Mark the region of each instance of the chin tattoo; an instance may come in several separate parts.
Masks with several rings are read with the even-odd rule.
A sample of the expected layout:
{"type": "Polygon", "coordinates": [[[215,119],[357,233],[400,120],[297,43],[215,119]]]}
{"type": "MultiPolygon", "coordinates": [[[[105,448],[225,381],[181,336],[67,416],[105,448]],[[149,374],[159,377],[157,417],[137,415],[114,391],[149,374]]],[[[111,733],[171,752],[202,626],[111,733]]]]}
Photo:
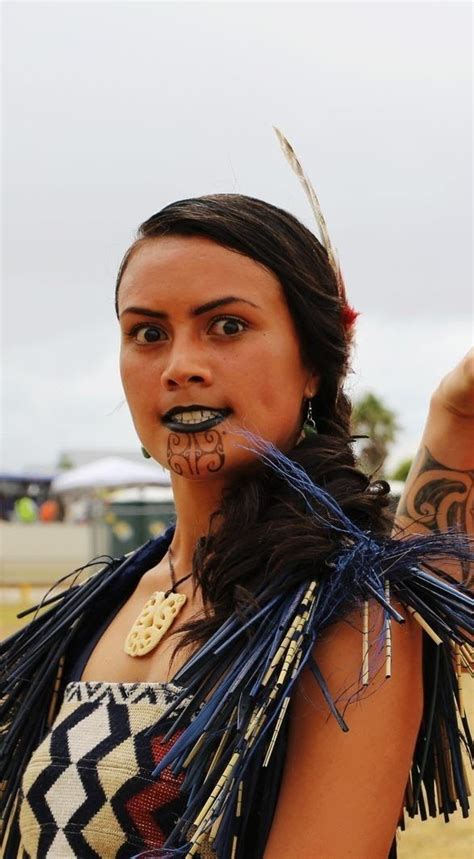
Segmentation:
{"type": "Polygon", "coordinates": [[[192,433],[171,432],[168,437],[167,458],[169,469],[179,475],[188,476],[202,475],[219,471],[224,466],[225,458],[222,434],[214,428],[207,431],[192,433]]]}

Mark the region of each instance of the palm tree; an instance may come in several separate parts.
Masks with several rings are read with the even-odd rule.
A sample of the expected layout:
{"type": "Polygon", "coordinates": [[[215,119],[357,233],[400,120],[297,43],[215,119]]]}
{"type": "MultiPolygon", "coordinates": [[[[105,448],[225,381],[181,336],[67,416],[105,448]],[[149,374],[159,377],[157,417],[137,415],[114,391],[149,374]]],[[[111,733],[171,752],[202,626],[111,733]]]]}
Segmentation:
{"type": "Polygon", "coordinates": [[[413,462],[413,458],[411,456],[400,461],[396,467],[395,467],[390,476],[390,479],[395,480],[402,481],[406,481],[413,462]]]}
{"type": "Polygon", "coordinates": [[[365,436],[360,449],[360,465],[363,470],[370,475],[377,473],[378,477],[383,477],[383,468],[390,446],[395,439],[399,427],[395,413],[383,403],[383,401],[374,394],[369,392],[355,403],[352,415],[352,432],[354,436],[365,436]]]}
{"type": "Polygon", "coordinates": [[[62,471],[71,469],[74,467],[74,463],[67,453],[62,453],[59,458],[57,465],[57,468],[62,471]]]}

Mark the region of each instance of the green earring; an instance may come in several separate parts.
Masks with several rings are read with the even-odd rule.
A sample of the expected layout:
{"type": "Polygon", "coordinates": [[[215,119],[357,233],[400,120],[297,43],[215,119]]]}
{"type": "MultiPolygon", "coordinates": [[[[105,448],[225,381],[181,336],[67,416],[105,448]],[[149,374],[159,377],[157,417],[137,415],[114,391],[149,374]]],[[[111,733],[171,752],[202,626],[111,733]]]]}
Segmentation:
{"type": "Polygon", "coordinates": [[[151,459],[151,456],[145,448],[144,446],[141,446],[141,449],[143,457],[147,459],[151,459]]]}
{"type": "Polygon", "coordinates": [[[306,439],[318,434],[317,427],[313,416],[311,400],[308,400],[308,407],[307,414],[303,429],[306,439]]]}

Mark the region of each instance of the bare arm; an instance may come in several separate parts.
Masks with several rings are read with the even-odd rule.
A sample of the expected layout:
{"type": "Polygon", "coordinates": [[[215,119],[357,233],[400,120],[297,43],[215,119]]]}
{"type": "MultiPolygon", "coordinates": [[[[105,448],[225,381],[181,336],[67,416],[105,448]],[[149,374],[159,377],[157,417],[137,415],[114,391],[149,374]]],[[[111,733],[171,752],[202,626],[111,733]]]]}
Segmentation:
{"type": "MultiPolygon", "coordinates": [[[[432,397],[427,421],[419,450],[410,472],[397,511],[394,533],[398,536],[408,533],[426,533],[446,530],[454,527],[474,536],[474,350],[471,350],[465,357],[442,381],[432,397]]],[[[474,571],[466,566],[462,568],[449,568],[450,573],[467,585],[472,585],[474,571]]]]}
{"type": "MultiPolygon", "coordinates": [[[[350,730],[343,732],[330,712],[308,668],[304,669],[291,705],[287,754],[281,789],[264,859],[382,859],[386,859],[395,834],[422,714],[421,629],[396,603],[406,618],[405,625],[393,624],[393,674],[387,681],[382,671],[372,678],[369,686],[348,705],[344,716],[350,730]]],[[[337,623],[329,629],[314,650],[315,659],[340,710],[344,710],[344,699],[360,688],[361,654],[361,617],[355,612],[351,622],[337,623]]],[[[375,629],[380,628],[381,610],[371,607],[371,619],[375,629]]]]}

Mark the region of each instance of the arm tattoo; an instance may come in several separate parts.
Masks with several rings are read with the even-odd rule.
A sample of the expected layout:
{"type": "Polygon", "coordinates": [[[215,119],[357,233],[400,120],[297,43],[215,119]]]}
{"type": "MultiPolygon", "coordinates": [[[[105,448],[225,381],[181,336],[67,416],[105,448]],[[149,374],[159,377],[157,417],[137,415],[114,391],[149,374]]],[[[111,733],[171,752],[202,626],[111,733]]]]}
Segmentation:
{"type": "MultiPolygon", "coordinates": [[[[474,470],[463,470],[450,468],[437,461],[425,446],[419,453],[413,467],[413,478],[398,512],[401,517],[410,519],[432,532],[454,529],[470,534],[474,534],[474,470]]],[[[470,584],[474,571],[463,569],[463,581],[466,585],[470,584]]]]}

